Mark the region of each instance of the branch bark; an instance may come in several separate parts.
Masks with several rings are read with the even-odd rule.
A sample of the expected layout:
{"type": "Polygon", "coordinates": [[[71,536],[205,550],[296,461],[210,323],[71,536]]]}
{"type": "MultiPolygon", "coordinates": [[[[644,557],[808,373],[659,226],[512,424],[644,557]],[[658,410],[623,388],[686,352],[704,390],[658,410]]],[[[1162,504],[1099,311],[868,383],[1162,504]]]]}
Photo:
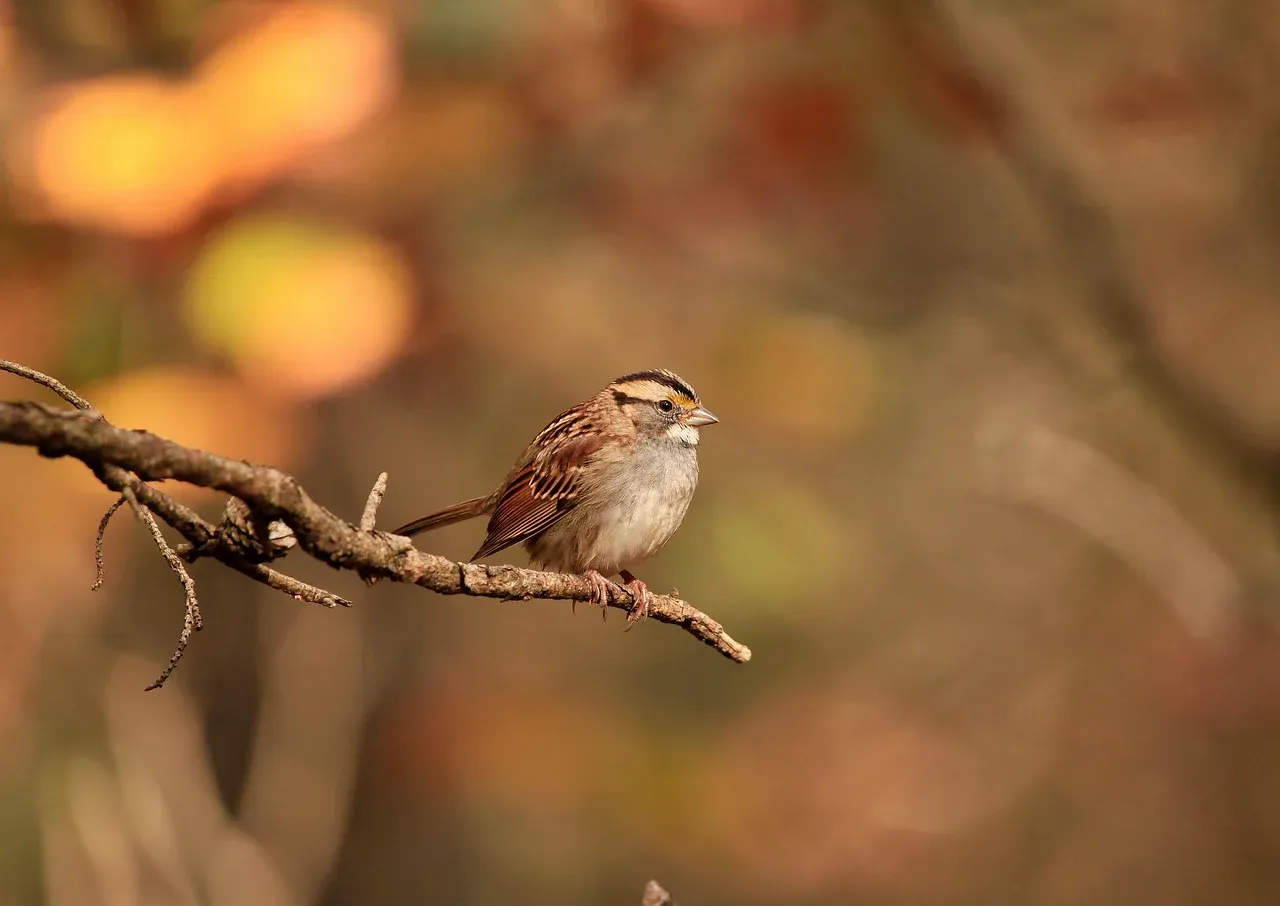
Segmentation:
{"type": "MultiPolygon", "coordinates": [[[[186,447],[145,431],[128,430],[112,425],[92,410],[68,411],[29,401],[0,402],[0,442],[35,447],[44,457],[73,457],[88,466],[108,488],[123,493],[127,490],[198,549],[272,587],[327,604],[349,602],[234,555],[217,542],[218,529],[146,482],[173,480],[224,492],[244,502],[259,525],[280,521],[292,530],[301,549],[335,569],[358,571],[362,575],[418,585],[439,593],[516,600],[539,598],[590,602],[595,588],[583,577],[513,567],[460,563],[416,549],[407,538],[352,525],[313,500],[295,478],[281,471],[186,447]]],[[[729,636],[718,622],[679,598],[659,594],[651,599],[649,615],[657,621],[678,626],[731,660],[745,664],[752,651],[729,636]]],[[[610,588],[608,606],[630,612],[637,602],[629,592],[618,586],[610,588]]]]}

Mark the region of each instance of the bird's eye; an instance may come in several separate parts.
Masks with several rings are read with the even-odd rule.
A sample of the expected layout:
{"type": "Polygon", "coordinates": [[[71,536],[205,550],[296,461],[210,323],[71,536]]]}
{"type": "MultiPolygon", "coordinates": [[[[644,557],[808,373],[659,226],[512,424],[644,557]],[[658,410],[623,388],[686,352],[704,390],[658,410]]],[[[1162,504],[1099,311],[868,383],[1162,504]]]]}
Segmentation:
{"type": "Polygon", "coordinates": [[[675,406],[670,399],[662,399],[657,404],[658,409],[663,412],[671,412],[675,406]]]}

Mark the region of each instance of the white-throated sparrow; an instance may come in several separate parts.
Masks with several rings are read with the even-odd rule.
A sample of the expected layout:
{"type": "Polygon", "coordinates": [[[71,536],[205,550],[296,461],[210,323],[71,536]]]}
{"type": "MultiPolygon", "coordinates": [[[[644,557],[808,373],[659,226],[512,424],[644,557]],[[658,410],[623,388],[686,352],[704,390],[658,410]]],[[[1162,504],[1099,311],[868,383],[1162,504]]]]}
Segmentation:
{"type": "Polygon", "coordinates": [[[472,559],[480,559],[522,541],[532,560],[542,568],[585,575],[597,589],[597,602],[605,606],[610,583],[604,576],[617,573],[640,604],[628,617],[630,623],[647,615],[651,594],[644,583],[626,569],[660,552],[681,524],[698,482],[697,448],[701,427],[717,422],[688,383],[669,370],[657,369],[621,376],[591,398],[557,416],[531,442],[497,490],[491,494],[467,500],[400,526],[393,533],[408,536],[490,513],[486,539],[472,559]]]}

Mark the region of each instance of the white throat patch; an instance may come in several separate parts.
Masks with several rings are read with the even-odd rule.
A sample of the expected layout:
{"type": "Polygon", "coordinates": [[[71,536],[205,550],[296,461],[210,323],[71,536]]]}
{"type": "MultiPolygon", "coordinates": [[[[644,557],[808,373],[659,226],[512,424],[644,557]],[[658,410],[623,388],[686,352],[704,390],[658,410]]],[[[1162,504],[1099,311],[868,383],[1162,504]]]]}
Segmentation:
{"type": "Polygon", "coordinates": [[[677,423],[670,426],[667,430],[668,436],[673,440],[688,446],[697,446],[700,439],[700,432],[696,427],[682,423],[677,423]]]}

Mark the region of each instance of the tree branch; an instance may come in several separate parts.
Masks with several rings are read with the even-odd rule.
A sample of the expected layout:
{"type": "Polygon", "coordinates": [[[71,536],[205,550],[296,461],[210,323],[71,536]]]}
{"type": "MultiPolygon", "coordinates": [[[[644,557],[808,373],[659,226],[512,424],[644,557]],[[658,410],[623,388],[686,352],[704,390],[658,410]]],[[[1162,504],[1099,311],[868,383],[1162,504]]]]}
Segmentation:
{"type": "MultiPolygon", "coordinates": [[[[1038,292],[1018,293],[1016,304],[1027,313],[1052,352],[1081,379],[1092,405],[1115,397],[1114,417],[1123,417],[1166,444],[1170,437],[1196,455],[1198,470],[1207,472],[1244,506],[1255,507],[1267,526],[1265,552],[1215,587],[1213,608],[1228,619],[1215,618],[1201,626],[1212,637],[1226,638],[1247,592],[1273,597],[1280,585],[1277,555],[1280,550],[1280,458],[1273,446],[1162,353],[1151,315],[1151,303],[1114,213],[1096,178],[1098,169],[1069,114],[1047,83],[1043,64],[995,4],[963,0],[926,0],[920,3],[872,0],[885,22],[914,36],[926,35],[942,45],[946,54],[994,113],[996,146],[1000,159],[1057,241],[1067,277],[1076,284],[1076,299],[1069,306],[1038,292]]],[[[1200,575],[1225,574],[1211,567],[1200,575]]]]}
{"type": "MultiPolygon", "coordinates": [[[[415,549],[409,539],[376,530],[362,531],[315,502],[294,478],[278,470],[189,448],[147,432],[121,429],[100,418],[91,408],[80,412],[59,410],[37,402],[0,402],[0,442],[36,447],[44,457],[74,457],[89,466],[106,486],[122,493],[127,489],[194,546],[256,580],[306,600],[332,605],[350,603],[233,554],[217,541],[220,531],[146,482],[173,480],[224,492],[246,503],[257,525],[279,520],[293,531],[300,547],[313,557],[335,568],[417,585],[439,592],[520,601],[534,598],[593,601],[595,588],[581,576],[498,566],[459,563],[415,549]]],[[[750,649],[730,637],[719,623],[679,598],[660,594],[651,599],[649,615],[658,621],[678,626],[723,655],[741,664],[750,660],[750,649]]],[[[634,597],[619,585],[610,588],[608,605],[630,612],[636,604],[634,597]]],[[[376,511],[375,492],[367,509],[376,511]]]]}

